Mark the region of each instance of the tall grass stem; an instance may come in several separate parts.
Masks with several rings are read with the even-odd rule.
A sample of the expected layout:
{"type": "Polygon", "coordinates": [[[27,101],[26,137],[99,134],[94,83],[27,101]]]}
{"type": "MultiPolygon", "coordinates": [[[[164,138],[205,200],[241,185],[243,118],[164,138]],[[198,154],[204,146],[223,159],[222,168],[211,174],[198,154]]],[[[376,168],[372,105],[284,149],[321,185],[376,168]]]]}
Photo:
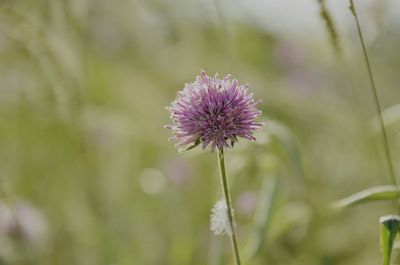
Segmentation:
{"type": "MultiPolygon", "coordinates": [[[[372,70],[368,54],[363,36],[356,9],[355,5],[353,0],[349,0],[350,4],[349,8],[352,13],[356,23],[358,35],[360,40],[363,52],[364,59],[368,70],[368,74],[371,86],[374,101],[378,115],[379,123],[381,128],[383,141],[383,145],[389,173],[390,181],[391,179],[392,184],[397,186],[397,182],[396,175],[391,154],[388,139],[387,132],[385,127],[383,118],[382,114],[382,110],[372,70]]],[[[400,201],[397,205],[398,210],[400,213],[400,201]]]]}

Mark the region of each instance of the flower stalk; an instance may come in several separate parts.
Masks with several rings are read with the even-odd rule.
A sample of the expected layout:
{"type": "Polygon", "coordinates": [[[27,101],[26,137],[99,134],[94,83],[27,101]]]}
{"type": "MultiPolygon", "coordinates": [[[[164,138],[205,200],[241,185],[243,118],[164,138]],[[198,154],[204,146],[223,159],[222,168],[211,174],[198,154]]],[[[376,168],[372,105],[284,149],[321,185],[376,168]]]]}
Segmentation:
{"type": "Polygon", "coordinates": [[[229,187],[226,173],[224,155],[224,149],[222,149],[224,148],[218,149],[217,155],[220,174],[222,188],[227,207],[229,224],[231,229],[231,233],[230,236],[234,258],[236,262],[236,265],[241,265],[240,257],[237,240],[233,210],[231,199],[229,191],[229,187]]]}

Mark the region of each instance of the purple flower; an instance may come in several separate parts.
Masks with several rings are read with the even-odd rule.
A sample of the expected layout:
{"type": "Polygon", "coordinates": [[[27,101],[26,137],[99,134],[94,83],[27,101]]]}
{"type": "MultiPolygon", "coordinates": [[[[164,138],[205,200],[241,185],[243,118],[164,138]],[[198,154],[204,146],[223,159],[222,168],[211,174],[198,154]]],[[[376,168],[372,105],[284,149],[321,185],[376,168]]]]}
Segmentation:
{"type": "Polygon", "coordinates": [[[263,124],[254,122],[261,113],[255,106],[261,101],[255,101],[252,94],[247,94],[248,85],[239,85],[237,80],[232,80],[230,74],[221,80],[217,74],[213,77],[207,76],[205,72],[201,70],[201,75],[196,77],[196,81],[190,84],[186,84],[183,90],[178,92],[177,98],[168,109],[174,124],[165,126],[173,131],[174,135],[170,140],[179,140],[177,147],[185,148],[187,150],[196,146],[201,143],[204,149],[210,144],[213,151],[217,147],[220,151],[224,147],[231,148],[238,141],[238,137],[254,140],[253,131],[262,128],[263,124]]]}

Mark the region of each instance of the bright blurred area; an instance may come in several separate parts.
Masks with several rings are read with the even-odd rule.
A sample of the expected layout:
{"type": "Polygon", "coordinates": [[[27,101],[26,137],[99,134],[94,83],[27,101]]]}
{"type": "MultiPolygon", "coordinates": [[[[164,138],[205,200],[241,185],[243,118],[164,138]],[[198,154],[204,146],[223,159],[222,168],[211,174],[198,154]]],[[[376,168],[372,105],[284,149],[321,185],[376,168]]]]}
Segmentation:
{"type": "MultiPolygon", "coordinates": [[[[226,153],[227,167],[235,208],[241,252],[249,259],[246,264],[297,265],[371,265],[380,263],[378,218],[382,215],[394,213],[391,204],[385,202],[368,204],[340,211],[331,207],[334,201],[370,186],[389,183],[380,133],[374,123],[377,114],[354,22],[346,0],[323,2],[333,21],[343,57],[336,53],[325,21],[320,14],[319,0],[195,0],[191,1],[133,0],[112,1],[104,0],[1,0],[0,8],[0,264],[83,265],[214,265],[233,264],[228,237],[214,236],[208,227],[212,205],[222,197],[215,154],[201,148],[180,154],[168,139],[172,133],[162,127],[170,122],[166,108],[186,82],[192,82],[203,68],[209,74],[231,74],[242,83],[250,83],[256,98],[261,100],[265,129],[256,135],[257,142],[242,141],[226,153]]],[[[400,118],[400,95],[399,82],[400,2],[395,0],[356,0],[357,5],[382,105],[385,110],[391,149],[397,168],[400,154],[399,122],[400,118]]]]}

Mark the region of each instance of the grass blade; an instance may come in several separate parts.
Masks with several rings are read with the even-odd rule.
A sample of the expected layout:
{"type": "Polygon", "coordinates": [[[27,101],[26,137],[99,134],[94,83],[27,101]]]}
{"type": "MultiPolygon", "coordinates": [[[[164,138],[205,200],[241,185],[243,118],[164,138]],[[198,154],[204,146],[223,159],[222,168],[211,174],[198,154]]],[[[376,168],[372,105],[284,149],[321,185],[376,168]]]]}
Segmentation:
{"type": "Polygon", "coordinates": [[[337,208],[341,208],[351,206],[353,205],[371,201],[392,200],[397,200],[400,195],[400,189],[398,186],[390,185],[386,185],[382,186],[378,186],[367,189],[335,202],[333,206],[337,208]]]}

